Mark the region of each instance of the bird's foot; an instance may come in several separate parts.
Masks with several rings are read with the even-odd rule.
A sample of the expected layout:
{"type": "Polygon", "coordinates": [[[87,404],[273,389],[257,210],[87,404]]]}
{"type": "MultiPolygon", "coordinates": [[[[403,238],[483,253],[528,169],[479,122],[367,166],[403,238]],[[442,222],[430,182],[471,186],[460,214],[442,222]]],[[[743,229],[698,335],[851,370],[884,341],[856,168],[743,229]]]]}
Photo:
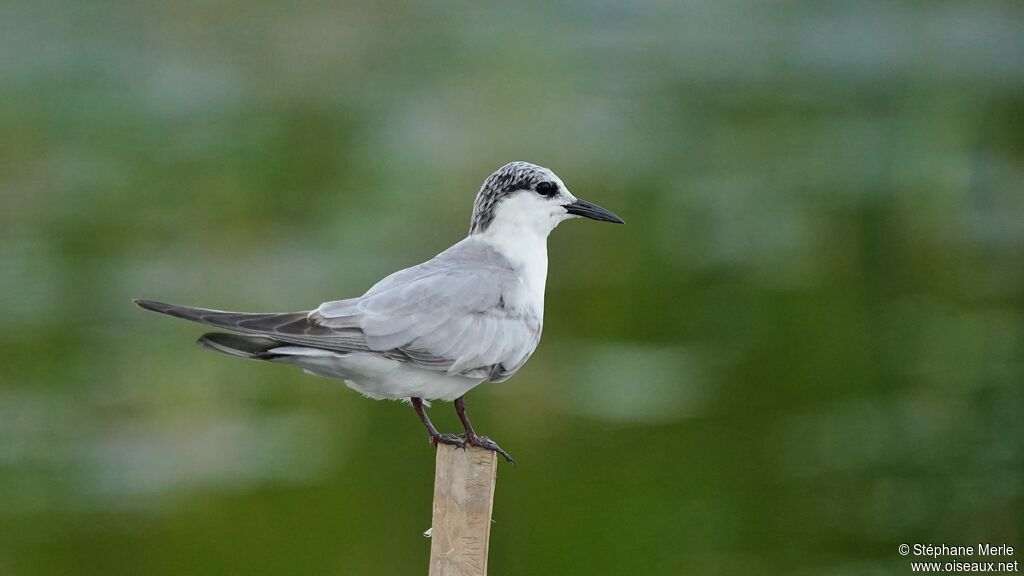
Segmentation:
{"type": "Polygon", "coordinates": [[[432,445],[436,447],[439,444],[446,444],[464,448],[465,442],[460,436],[448,433],[439,433],[437,434],[430,435],[429,440],[432,445]]]}
{"type": "Polygon", "coordinates": [[[504,457],[510,464],[515,465],[515,461],[508,452],[501,448],[497,443],[485,436],[480,436],[473,434],[466,435],[465,444],[467,445],[474,446],[495,452],[504,457]]]}

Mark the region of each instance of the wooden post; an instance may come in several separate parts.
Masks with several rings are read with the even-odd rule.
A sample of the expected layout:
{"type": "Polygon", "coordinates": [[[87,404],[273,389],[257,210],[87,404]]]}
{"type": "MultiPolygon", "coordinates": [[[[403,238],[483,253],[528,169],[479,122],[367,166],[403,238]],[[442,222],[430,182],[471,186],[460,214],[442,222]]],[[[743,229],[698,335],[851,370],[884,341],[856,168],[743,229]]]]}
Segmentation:
{"type": "Polygon", "coordinates": [[[432,518],[429,576],[486,576],[492,511],[496,477],[497,456],[495,452],[474,447],[463,449],[440,443],[437,448],[432,518]]]}

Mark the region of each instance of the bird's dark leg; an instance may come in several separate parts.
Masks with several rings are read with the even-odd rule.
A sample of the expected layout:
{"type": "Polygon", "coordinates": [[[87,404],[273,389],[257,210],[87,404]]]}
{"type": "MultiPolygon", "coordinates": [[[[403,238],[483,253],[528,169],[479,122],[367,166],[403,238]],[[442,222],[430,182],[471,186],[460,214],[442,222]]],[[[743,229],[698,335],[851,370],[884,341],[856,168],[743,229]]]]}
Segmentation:
{"type": "Polygon", "coordinates": [[[464,443],[462,439],[456,435],[444,433],[439,433],[430,420],[424,409],[422,399],[414,397],[409,399],[414,409],[428,431],[430,443],[435,446],[439,443],[454,445],[462,447],[464,443]]]}
{"type": "Polygon", "coordinates": [[[502,455],[506,460],[514,465],[515,461],[509,454],[496,443],[485,436],[478,436],[475,431],[466,413],[464,397],[459,397],[454,403],[456,412],[465,429],[465,440],[468,445],[475,446],[496,452],[502,455]]]}

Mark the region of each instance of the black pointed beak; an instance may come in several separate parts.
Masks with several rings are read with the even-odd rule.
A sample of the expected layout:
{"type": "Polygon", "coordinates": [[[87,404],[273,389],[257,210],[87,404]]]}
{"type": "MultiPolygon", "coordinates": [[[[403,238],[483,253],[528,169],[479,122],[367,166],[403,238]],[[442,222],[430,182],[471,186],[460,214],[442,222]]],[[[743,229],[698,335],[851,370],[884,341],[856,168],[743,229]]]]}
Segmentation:
{"type": "Polygon", "coordinates": [[[571,214],[595,220],[622,224],[624,221],[612,212],[595,204],[581,199],[578,199],[572,203],[565,206],[566,211],[571,214]]]}

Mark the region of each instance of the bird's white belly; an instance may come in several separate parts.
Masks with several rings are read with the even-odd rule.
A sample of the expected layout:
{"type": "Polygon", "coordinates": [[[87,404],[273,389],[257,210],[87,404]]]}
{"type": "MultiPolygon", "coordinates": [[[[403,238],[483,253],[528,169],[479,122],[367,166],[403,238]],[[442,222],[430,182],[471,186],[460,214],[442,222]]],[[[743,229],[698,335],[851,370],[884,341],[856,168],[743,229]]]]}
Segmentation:
{"type": "Polygon", "coordinates": [[[485,380],[483,379],[448,374],[444,372],[424,369],[407,362],[401,362],[372,354],[358,353],[341,354],[317,349],[289,346],[273,349],[274,353],[288,354],[274,362],[296,365],[313,374],[344,380],[349,388],[375,399],[405,399],[415,397],[430,400],[454,401],[485,380]]]}

